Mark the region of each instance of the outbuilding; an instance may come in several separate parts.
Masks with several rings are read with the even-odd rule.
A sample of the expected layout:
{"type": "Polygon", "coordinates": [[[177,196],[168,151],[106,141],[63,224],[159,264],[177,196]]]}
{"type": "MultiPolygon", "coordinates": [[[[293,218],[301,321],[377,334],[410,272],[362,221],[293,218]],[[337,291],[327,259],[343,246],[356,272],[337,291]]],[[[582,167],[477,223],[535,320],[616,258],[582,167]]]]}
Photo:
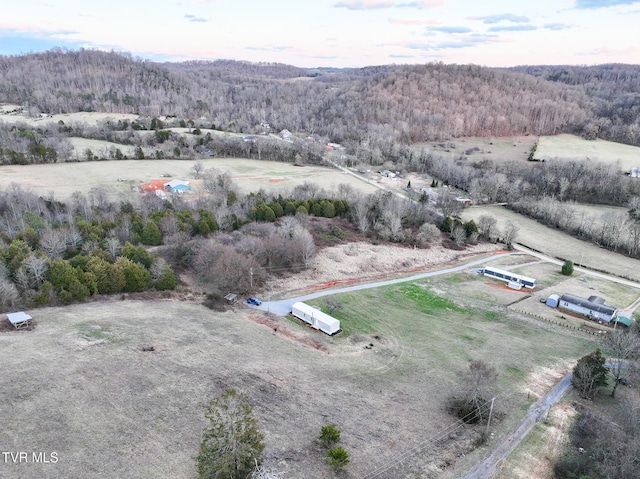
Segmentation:
{"type": "Polygon", "coordinates": [[[292,314],[296,317],[302,320],[314,328],[322,331],[327,334],[332,335],[340,331],[340,322],[335,318],[303,302],[297,302],[292,305],[292,314]]]}
{"type": "Polygon", "coordinates": [[[617,308],[601,303],[595,302],[569,294],[563,294],[559,301],[558,307],[563,309],[583,315],[590,319],[607,323],[611,322],[617,315],[617,308]]]}
{"type": "Polygon", "coordinates": [[[31,322],[33,318],[28,314],[24,312],[16,312],[14,313],[8,313],[7,317],[10,323],[17,329],[25,329],[29,327],[31,322]]]}
{"type": "Polygon", "coordinates": [[[163,184],[164,188],[174,193],[189,191],[190,187],[188,181],[176,180],[172,180],[163,184]]]}
{"type": "Polygon", "coordinates": [[[560,300],[560,296],[556,294],[553,294],[548,297],[546,301],[546,305],[551,307],[554,308],[558,307],[559,302],[560,300]]]}

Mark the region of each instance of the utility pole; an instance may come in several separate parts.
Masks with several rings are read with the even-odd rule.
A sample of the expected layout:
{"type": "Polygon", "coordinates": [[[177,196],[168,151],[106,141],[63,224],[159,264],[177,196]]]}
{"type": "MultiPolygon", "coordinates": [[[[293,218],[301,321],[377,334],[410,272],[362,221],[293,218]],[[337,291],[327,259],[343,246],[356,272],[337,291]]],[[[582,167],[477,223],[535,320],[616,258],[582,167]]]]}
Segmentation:
{"type": "Polygon", "coordinates": [[[252,280],[253,276],[253,268],[250,268],[250,287],[252,291],[253,289],[253,284],[252,280]]]}
{"type": "Polygon", "coordinates": [[[489,432],[489,430],[492,414],[493,409],[494,405],[494,402],[496,398],[495,397],[491,399],[491,403],[490,408],[489,415],[485,432],[485,436],[487,436],[489,432]]]}

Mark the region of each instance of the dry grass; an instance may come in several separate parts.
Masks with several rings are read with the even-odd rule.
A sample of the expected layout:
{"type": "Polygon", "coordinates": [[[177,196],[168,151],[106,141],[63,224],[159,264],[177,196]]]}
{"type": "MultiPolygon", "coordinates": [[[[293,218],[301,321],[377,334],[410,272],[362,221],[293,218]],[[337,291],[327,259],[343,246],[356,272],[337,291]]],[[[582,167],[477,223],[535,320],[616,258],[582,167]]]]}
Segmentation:
{"type": "Polygon", "coordinates": [[[457,138],[442,142],[431,142],[414,144],[415,147],[423,148],[452,159],[456,160],[462,157],[466,162],[479,162],[486,159],[497,163],[519,161],[526,161],[532,149],[538,138],[534,136],[518,136],[514,137],[473,137],[457,138]],[[469,150],[469,154],[465,153],[469,150]]]}
{"type": "Polygon", "coordinates": [[[635,167],[640,167],[640,148],[619,143],[599,139],[595,140],[587,140],[570,134],[560,134],[562,135],[540,137],[535,156],[536,159],[555,159],[588,160],[598,161],[617,165],[621,171],[629,171],[635,167]]]}
{"type": "Polygon", "coordinates": [[[470,207],[463,211],[462,216],[465,222],[473,218],[477,223],[479,216],[486,215],[495,217],[498,221],[498,228],[502,230],[508,220],[519,226],[517,242],[553,257],[571,260],[575,263],[584,265],[589,268],[607,272],[620,277],[640,281],[640,261],[600,248],[592,244],[574,238],[557,230],[545,226],[533,220],[499,206],[470,207]]]}
{"type": "MultiPolygon", "coordinates": [[[[198,305],[174,302],[123,301],[43,309],[33,312],[39,326],[31,332],[0,333],[0,362],[5,366],[0,383],[4,442],[2,450],[57,453],[60,461],[55,464],[2,464],[2,473],[13,478],[52,477],[195,477],[194,460],[204,423],[203,413],[207,401],[230,385],[247,393],[267,439],[266,463],[295,477],[331,478],[333,474],[325,464],[316,440],[321,426],[331,422],[343,429],[342,443],[351,455],[350,474],[361,477],[381,458],[389,458],[419,441],[425,432],[452,422],[439,405],[444,391],[436,382],[423,380],[424,370],[414,367],[392,336],[331,341],[320,335],[290,327],[285,319],[273,321],[242,308],[229,313],[214,313],[198,305]],[[373,351],[361,348],[370,342],[375,343],[373,351]],[[151,344],[156,351],[142,351],[151,344]]],[[[455,438],[459,447],[464,443],[465,432],[455,438]]]]}
{"type": "Polygon", "coordinates": [[[499,250],[499,245],[484,243],[469,247],[463,251],[451,250],[435,244],[428,249],[417,249],[394,245],[374,245],[363,242],[354,243],[342,244],[322,249],[318,254],[312,268],[290,277],[283,278],[273,281],[265,292],[270,297],[289,296],[311,290],[386,278],[392,275],[408,274],[438,265],[441,266],[453,261],[484,253],[492,253],[499,250]]]}
{"type": "MultiPolygon", "coordinates": [[[[5,185],[15,183],[40,194],[53,193],[57,199],[66,200],[77,190],[86,194],[92,187],[105,187],[116,198],[123,200],[135,198],[139,194],[137,187],[152,180],[166,178],[168,182],[172,178],[192,181],[193,188],[197,193],[200,182],[192,179],[192,168],[195,162],[188,160],[125,160],[16,166],[12,165],[2,165],[0,169],[5,185]]],[[[202,159],[205,169],[213,168],[230,173],[238,186],[241,193],[247,194],[262,189],[269,192],[292,190],[296,186],[308,182],[312,182],[331,192],[339,183],[350,184],[356,191],[370,192],[377,191],[374,187],[351,176],[330,168],[315,166],[299,167],[286,163],[230,158],[232,159],[202,159]]]]}

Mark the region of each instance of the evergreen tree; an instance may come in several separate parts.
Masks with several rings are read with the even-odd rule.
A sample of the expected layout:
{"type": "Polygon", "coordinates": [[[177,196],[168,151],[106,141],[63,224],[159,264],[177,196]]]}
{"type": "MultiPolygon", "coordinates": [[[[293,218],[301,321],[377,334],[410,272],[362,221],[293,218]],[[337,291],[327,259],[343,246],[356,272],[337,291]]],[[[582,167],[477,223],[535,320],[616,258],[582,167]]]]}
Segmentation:
{"type": "Polygon", "coordinates": [[[327,452],[327,463],[331,466],[337,471],[342,469],[350,462],[349,455],[345,449],[341,446],[338,446],[331,449],[327,452]]]}
{"type": "Polygon", "coordinates": [[[601,350],[598,349],[592,353],[581,358],[578,362],[573,371],[573,376],[571,382],[574,387],[580,394],[583,398],[591,398],[597,392],[599,388],[607,385],[607,379],[608,369],[606,366],[606,359],[602,354],[601,350]]]}
{"type": "Polygon", "coordinates": [[[230,387],[219,396],[211,401],[205,414],[209,422],[204,432],[197,461],[199,477],[203,479],[247,479],[260,462],[265,446],[263,442],[264,436],[259,430],[251,407],[243,396],[230,387]]]}
{"type": "Polygon", "coordinates": [[[162,234],[156,222],[151,219],[149,219],[144,226],[141,236],[142,242],[144,244],[153,246],[162,245],[162,234]]]}
{"type": "Polygon", "coordinates": [[[574,270],[574,266],[572,261],[568,260],[566,260],[563,265],[561,271],[563,275],[569,276],[573,274],[574,270]]]}

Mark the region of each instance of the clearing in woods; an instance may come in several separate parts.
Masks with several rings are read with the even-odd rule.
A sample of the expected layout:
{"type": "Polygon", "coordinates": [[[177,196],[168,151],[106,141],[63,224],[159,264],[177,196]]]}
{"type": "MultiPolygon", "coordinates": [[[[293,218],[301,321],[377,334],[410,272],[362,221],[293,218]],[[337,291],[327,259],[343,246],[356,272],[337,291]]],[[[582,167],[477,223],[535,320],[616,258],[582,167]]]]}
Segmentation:
{"type": "MultiPolygon", "coordinates": [[[[139,195],[138,186],[156,179],[178,179],[190,181],[190,185],[195,192],[199,191],[202,180],[194,180],[192,168],[195,163],[191,160],[116,160],[73,163],[27,165],[0,165],[0,171],[5,185],[16,184],[27,190],[32,190],[40,194],[53,193],[56,199],[67,200],[76,190],[86,194],[92,187],[104,187],[113,198],[123,200],[135,198],[139,195]]],[[[270,193],[289,190],[306,182],[311,182],[329,191],[333,191],[337,185],[344,183],[350,185],[357,191],[368,193],[378,191],[375,187],[335,169],[319,166],[298,166],[288,163],[232,158],[201,159],[205,169],[214,168],[224,172],[229,172],[242,194],[263,190],[270,193]]],[[[192,193],[184,195],[186,199],[196,194],[192,193]]]]}
{"type": "Polygon", "coordinates": [[[639,147],[599,139],[589,140],[570,134],[560,134],[560,135],[540,137],[534,158],[538,160],[562,159],[575,160],[590,160],[617,165],[620,171],[629,171],[633,168],[640,167],[640,151],[639,147]]]}

